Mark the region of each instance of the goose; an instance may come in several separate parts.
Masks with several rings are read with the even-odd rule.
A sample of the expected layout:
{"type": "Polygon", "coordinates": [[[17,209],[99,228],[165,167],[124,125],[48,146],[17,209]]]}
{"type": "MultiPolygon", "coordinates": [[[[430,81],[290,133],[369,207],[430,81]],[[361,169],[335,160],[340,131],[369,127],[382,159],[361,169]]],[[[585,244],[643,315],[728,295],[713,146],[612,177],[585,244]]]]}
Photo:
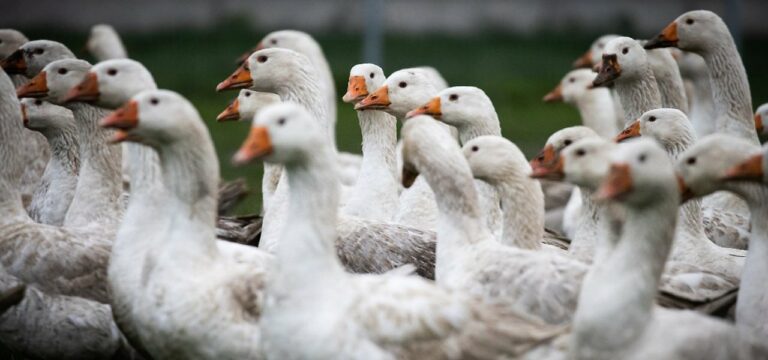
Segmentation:
{"type": "MultiPolygon", "coordinates": [[[[702,219],[702,207],[700,201],[687,201],[679,210],[674,244],[671,251],[670,258],[677,261],[698,265],[716,274],[721,274],[734,279],[738,279],[742,273],[744,251],[724,248],[717,245],[709,239],[705,230],[702,219]]],[[[616,137],[616,141],[623,141],[640,136],[648,137],[657,141],[667,152],[671,159],[675,160],[688,148],[695,142],[695,135],[691,124],[683,112],[676,109],[661,108],[648,111],[616,137]]],[[[718,228],[713,225],[714,229],[710,229],[709,233],[734,233],[733,229],[718,228]]],[[[717,212],[715,216],[720,217],[732,217],[737,215],[727,213],[717,212]]]]}
{"type": "Polygon", "coordinates": [[[588,69],[576,69],[567,73],[554,89],[544,96],[543,102],[557,102],[561,101],[575,106],[579,112],[582,124],[592,129],[599,135],[605,138],[612,138],[619,130],[616,124],[610,90],[603,87],[593,87],[592,83],[597,74],[588,69]]]}
{"type": "MultiPolygon", "coordinates": [[[[253,91],[246,89],[241,89],[237,98],[232,101],[217,117],[218,122],[231,120],[248,121],[252,121],[255,116],[262,108],[280,101],[279,95],[271,93],[253,91]]],[[[262,214],[267,213],[270,202],[276,190],[282,171],[280,167],[264,163],[264,173],[262,179],[262,214]]]]}
{"type": "Polygon", "coordinates": [[[21,106],[24,124],[26,128],[42,133],[49,142],[52,156],[46,167],[41,183],[33,197],[28,210],[31,218],[37,222],[61,227],[76,189],[80,160],[76,126],[74,116],[69,109],[38,99],[25,98],[21,100],[21,106]]]}
{"type": "Polygon", "coordinates": [[[608,42],[603,53],[603,58],[599,73],[593,82],[594,86],[600,86],[613,81],[617,94],[619,95],[624,112],[625,125],[638,118],[646,111],[661,107],[661,97],[654,74],[649,64],[648,57],[644,49],[636,40],[626,37],[619,37],[608,42]]]}
{"type": "MultiPolygon", "coordinates": [[[[351,199],[340,209],[343,215],[358,217],[371,220],[386,222],[393,221],[399,207],[399,188],[397,172],[396,145],[397,139],[396,118],[386,112],[374,110],[359,110],[357,114],[360,128],[362,133],[362,146],[363,160],[358,177],[351,191],[351,199]]],[[[356,103],[365,98],[370,93],[382,86],[386,78],[382,69],[374,64],[364,63],[353,66],[350,70],[347,90],[342,99],[348,103],[356,103]]]]}
{"type": "Polygon", "coordinates": [[[680,197],[674,170],[666,152],[651,139],[640,139],[619,145],[611,157],[610,169],[596,194],[599,199],[620,205],[627,213],[625,224],[611,251],[591,268],[584,280],[579,298],[579,307],[574,317],[569,355],[579,359],[644,359],[651,358],[750,359],[768,356],[768,348],[749,333],[741,331],[732,324],[693,312],[660,309],[653,306],[657,288],[672,244],[680,197]],[[606,306],[606,297],[614,298],[612,306],[606,306]]]}
{"type": "Polygon", "coordinates": [[[706,10],[688,11],[681,15],[667,26],[660,34],[645,44],[645,48],[650,49],[673,46],[685,51],[691,51],[703,57],[707,65],[710,78],[715,110],[715,128],[717,132],[733,134],[759,144],[752,118],[752,101],[746,71],[733,39],[724,21],[714,13],[706,10]]]}
{"type": "Polygon", "coordinates": [[[745,160],[740,163],[729,168],[723,177],[724,180],[737,181],[747,181],[766,184],[768,180],[765,169],[767,170],[766,161],[768,161],[768,156],[766,156],[766,151],[768,151],[768,146],[763,145],[762,150],[759,152],[755,153],[745,160]]]}
{"type": "MultiPolygon", "coordinates": [[[[353,272],[364,273],[380,273],[408,263],[415,265],[419,274],[428,278],[434,278],[434,259],[435,233],[418,228],[414,228],[395,223],[384,223],[353,217],[341,216],[337,225],[339,237],[337,243],[337,252],[347,268],[353,272]]],[[[264,49],[251,54],[247,63],[217,87],[221,90],[225,89],[249,87],[255,90],[277,93],[283,101],[292,101],[301,105],[311,113],[313,118],[328,132],[330,131],[314,73],[306,57],[290,50],[282,49],[264,49]]],[[[264,227],[259,247],[271,253],[275,252],[284,224],[291,219],[288,211],[290,188],[283,173],[274,196],[270,201],[270,211],[265,214],[264,227]]]]}
{"type": "Polygon", "coordinates": [[[0,43],[0,60],[4,59],[11,55],[15,51],[25,43],[29,41],[27,37],[22,33],[18,30],[5,28],[6,29],[0,29],[0,40],[2,40],[0,43]]]}
{"type": "MultiPolygon", "coordinates": [[[[460,143],[464,144],[479,136],[488,135],[501,136],[501,131],[499,119],[492,102],[485,92],[477,87],[465,86],[456,86],[442,90],[426,104],[407,113],[406,117],[411,117],[421,114],[429,115],[457,129],[460,143]]],[[[476,179],[475,183],[479,196],[480,206],[487,225],[500,241],[505,239],[502,235],[502,213],[499,205],[500,201],[499,194],[495,187],[480,179],[476,179]]]]}
{"type": "Polygon", "coordinates": [[[758,107],[755,113],[754,118],[755,126],[757,133],[764,135],[766,134],[766,127],[764,126],[763,119],[768,119],[768,102],[758,107]]]}
{"type": "MultiPolygon", "coordinates": [[[[132,272],[141,274],[143,285],[130,297],[137,298],[132,320],[144,348],[155,358],[260,358],[260,333],[258,322],[264,277],[271,264],[271,255],[254,248],[248,248],[252,261],[243,264],[222,252],[216,241],[215,228],[217,214],[218,160],[206,126],[191,103],[176,93],[165,90],[146,90],[136,95],[124,106],[100,121],[100,126],[118,129],[112,138],[113,142],[130,141],[145,144],[156,150],[160,161],[161,176],[167,192],[154,194],[160,198],[152,204],[155,209],[147,209],[148,203],[140,197],[131,197],[131,205],[138,201],[157,218],[150,223],[154,233],[150,235],[150,250],[143,254],[141,264],[132,272]]],[[[134,227],[149,225],[135,223],[136,218],[127,218],[121,226],[118,241],[134,240],[120,237],[132,234],[134,227]]]]}
{"type": "Polygon", "coordinates": [[[699,55],[695,53],[687,51],[681,51],[681,55],[678,61],[680,72],[683,79],[689,81],[691,85],[691,89],[689,100],[691,104],[689,108],[689,117],[699,139],[714,132],[715,131],[714,105],[712,95],[711,83],[705,60],[699,55]]]}
{"type": "Polygon", "coordinates": [[[98,62],[113,59],[127,58],[127,53],[125,48],[118,33],[111,25],[105,24],[98,24],[91,27],[90,34],[86,44],[86,49],[95,57],[98,62]]]}
{"type": "Polygon", "coordinates": [[[45,40],[33,40],[25,43],[7,57],[0,62],[0,66],[10,75],[19,74],[32,78],[40,73],[46,65],[56,60],[67,59],[75,59],[74,54],[64,45],[55,41],[45,40]]]}
{"type": "MultiPolygon", "coordinates": [[[[619,35],[611,34],[607,34],[596,38],[586,52],[573,63],[573,68],[586,68],[591,69],[597,65],[598,67],[602,59],[603,50],[604,50],[607,43],[616,38],[620,37],[619,35]]],[[[613,89],[609,89],[613,103],[613,108],[615,117],[616,125],[619,129],[623,127],[625,123],[624,112],[617,92],[613,89]]]]}
{"type": "MultiPolygon", "coordinates": [[[[121,168],[122,152],[120,147],[108,146],[108,134],[98,128],[97,121],[107,113],[106,109],[83,103],[68,103],[64,105],[73,111],[80,147],[80,169],[76,191],[62,225],[69,228],[92,227],[95,232],[105,232],[106,237],[111,240],[123,213],[123,205],[119,200],[122,194],[121,168]]],[[[35,77],[27,84],[17,89],[17,96],[39,98],[58,104],[62,104],[62,99],[69,90],[80,82],[92,66],[85,61],[74,59],[63,59],[51,62],[35,77]]]]}
{"type": "Polygon", "coordinates": [[[688,101],[683,81],[678,64],[669,49],[663,48],[648,50],[646,52],[649,65],[654,74],[661,98],[661,107],[678,109],[687,114],[689,111],[688,101]]]}
{"type": "Polygon", "coordinates": [[[461,290],[489,301],[501,301],[513,308],[552,324],[568,324],[575,309],[581,278],[586,271],[586,266],[582,263],[559,254],[518,248],[499,243],[483,223],[470,168],[458,145],[436,120],[426,115],[418,115],[407,120],[402,131],[404,146],[403,150],[405,167],[423,176],[435,193],[439,211],[435,276],[436,283],[444,288],[461,290]]]}
{"type": "Polygon", "coordinates": [[[740,173],[740,163],[754,161],[752,155],[759,151],[758,147],[749,140],[728,134],[712,134],[702,139],[679,156],[676,169],[682,179],[682,186],[689,197],[698,197],[705,196],[719,190],[729,191],[745,199],[750,207],[752,230],[749,249],[742,274],[742,281],[736,306],[736,325],[754,332],[765,339],[768,334],[765,313],[768,306],[765,290],[762,279],[764,277],[766,250],[764,238],[766,213],[765,202],[766,190],[764,186],[745,181],[735,181],[739,178],[735,173],[740,173]]]}
{"type": "Polygon", "coordinates": [[[239,163],[256,157],[283,165],[292,192],[290,210],[293,217],[292,226],[285,228],[277,250],[278,271],[267,279],[266,289],[269,297],[264,306],[261,321],[264,349],[268,358],[357,359],[429,358],[497,358],[503,356],[518,356],[560,333],[563,328],[547,326],[522,316],[480,303],[464,294],[439,287],[422,279],[408,275],[404,268],[380,275],[358,275],[346,273],[334,251],[336,228],[339,190],[333,150],[322,127],[303,106],[286,102],[270,106],[259,113],[246,142],[232,161],[239,163]]]}

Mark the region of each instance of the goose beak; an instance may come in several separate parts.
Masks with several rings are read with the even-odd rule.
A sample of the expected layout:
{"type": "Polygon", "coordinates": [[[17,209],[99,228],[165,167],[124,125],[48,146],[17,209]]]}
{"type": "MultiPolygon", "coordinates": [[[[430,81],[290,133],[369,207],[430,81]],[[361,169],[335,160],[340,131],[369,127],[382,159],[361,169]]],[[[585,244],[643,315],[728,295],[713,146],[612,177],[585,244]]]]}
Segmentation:
{"type": "Polygon", "coordinates": [[[680,194],[681,200],[680,199],[681,203],[682,204],[694,198],[695,196],[691,189],[687,186],[683,177],[678,174],[677,173],[676,177],[678,185],[678,189],[680,194]]]}
{"type": "Polygon", "coordinates": [[[355,105],[355,110],[383,110],[388,108],[391,103],[388,96],[388,87],[385,85],[375,91],[374,93],[370,94],[355,105]]]}
{"type": "Polygon", "coordinates": [[[572,64],[573,68],[588,68],[592,67],[592,54],[591,50],[587,50],[586,52],[577,59],[572,64]]]}
{"type": "Polygon", "coordinates": [[[559,83],[555,88],[544,96],[542,100],[546,103],[560,102],[563,101],[562,89],[562,85],[559,83]]]}
{"type": "Polygon", "coordinates": [[[556,153],[552,145],[546,145],[539,155],[530,162],[530,165],[532,169],[531,178],[555,180],[562,180],[564,177],[564,159],[556,153]]]}
{"type": "Polygon", "coordinates": [[[108,128],[117,129],[110,141],[112,143],[118,143],[126,141],[138,141],[136,137],[131,135],[128,131],[137,127],[139,122],[138,115],[138,102],[131,100],[120,108],[108,115],[100,121],[99,125],[104,128],[108,128]]]}
{"type": "Polygon", "coordinates": [[[17,96],[20,98],[28,97],[35,98],[40,98],[45,96],[48,94],[47,81],[47,76],[45,71],[42,71],[27,83],[21,86],[17,90],[17,96]]]}
{"type": "Polygon", "coordinates": [[[23,102],[21,105],[20,103],[22,118],[24,127],[27,128],[29,128],[29,120],[27,112],[26,106],[23,102]]]}
{"type": "Polygon", "coordinates": [[[632,189],[632,181],[630,168],[628,164],[622,163],[618,164],[612,164],[608,174],[597,191],[595,196],[599,200],[615,200],[629,193],[632,189]]]}
{"type": "Polygon", "coordinates": [[[621,68],[617,60],[617,54],[611,54],[609,55],[603,55],[599,71],[597,77],[594,79],[593,84],[595,87],[602,86],[614,80],[620,76],[621,72],[621,68]]]}
{"type": "Polygon", "coordinates": [[[273,150],[269,133],[266,127],[260,126],[252,126],[248,136],[236,154],[232,157],[232,164],[236,166],[241,166],[248,163],[252,160],[262,158],[272,153],[273,150]]]}
{"type": "Polygon", "coordinates": [[[23,55],[23,50],[19,49],[11,54],[0,62],[0,66],[4,69],[6,73],[11,74],[25,74],[27,69],[27,65],[25,59],[23,55]]]}
{"type": "Polygon", "coordinates": [[[645,49],[653,49],[667,47],[675,47],[679,41],[677,31],[677,22],[673,20],[668,26],[663,29],[661,33],[654,38],[648,41],[644,46],[645,49]]]}
{"type": "Polygon", "coordinates": [[[420,173],[413,166],[406,163],[403,167],[402,172],[401,180],[402,184],[406,189],[411,187],[416,180],[420,173]]]}
{"type": "Polygon", "coordinates": [[[727,170],[725,175],[721,180],[739,180],[755,182],[762,182],[764,174],[763,163],[763,154],[758,154],[751,157],[745,161],[727,170]]]}
{"type": "Polygon", "coordinates": [[[68,91],[63,100],[65,103],[74,102],[94,102],[98,100],[100,94],[97,75],[90,71],[83,80],[79,84],[68,91]]]}
{"type": "Polygon", "coordinates": [[[411,118],[418,115],[427,115],[431,116],[435,119],[441,119],[442,115],[441,110],[441,101],[440,97],[435,97],[424,105],[420,107],[410,111],[406,114],[406,118],[411,118]]]}
{"type": "Polygon", "coordinates": [[[347,92],[343,95],[342,100],[346,103],[355,103],[360,101],[366,97],[368,93],[365,81],[365,77],[361,76],[350,76],[348,83],[347,92]]]}
{"type": "Polygon", "coordinates": [[[617,143],[624,141],[631,138],[640,137],[641,135],[640,128],[640,124],[639,120],[635,120],[615,137],[614,141],[617,143]]]}
{"type": "Polygon", "coordinates": [[[242,65],[229,77],[217,85],[216,90],[218,92],[235,89],[246,88],[252,86],[253,82],[251,76],[250,71],[246,65],[242,65]]]}
{"type": "Polygon", "coordinates": [[[237,98],[229,104],[217,117],[216,120],[219,122],[235,120],[240,120],[239,105],[239,101],[237,98]]]}
{"type": "Polygon", "coordinates": [[[760,113],[756,113],[754,116],[755,126],[755,128],[758,134],[760,134],[762,133],[764,128],[762,116],[760,113]]]}

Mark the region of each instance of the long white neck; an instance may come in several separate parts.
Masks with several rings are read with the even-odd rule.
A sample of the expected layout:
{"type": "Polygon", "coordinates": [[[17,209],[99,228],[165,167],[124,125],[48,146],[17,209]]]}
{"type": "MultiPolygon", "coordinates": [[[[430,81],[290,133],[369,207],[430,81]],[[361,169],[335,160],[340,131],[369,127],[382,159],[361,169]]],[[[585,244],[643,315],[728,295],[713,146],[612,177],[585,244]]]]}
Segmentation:
{"type": "Polygon", "coordinates": [[[500,124],[497,113],[492,109],[478,113],[475,119],[471,119],[465,126],[458,127],[459,137],[462,145],[477,137],[489,135],[494,136],[501,136],[500,124]]]}
{"type": "Polygon", "coordinates": [[[342,210],[344,214],[380,221],[391,221],[396,213],[398,205],[398,194],[396,154],[396,118],[382,111],[357,111],[362,134],[362,146],[363,158],[357,181],[352,191],[352,196],[342,210]]]}
{"type": "Polygon", "coordinates": [[[46,129],[42,132],[48,141],[51,151],[51,156],[41,179],[41,183],[36,190],[29,208],[30,215],[38,222],[53,225],[61,226],[72,200],[77,183],[77,178],[80,166],[79,149],[75,127],[75,125],[58,128],[52,128],[46,129]]]}
{"type": "Polygon", "coordinates": [[[515,178],[511,177],[495,185],[500,195],[503,214],[503,228],[502,233],[503,243],[510,244],[525,249],[541,249],[541,240],[544,234],[544,196],[539,182],[526,177],[515,178]]]}
{"type": "Polygon", "coordinates": [[[683,81],[677,63],[672,56],[668,49],[662,48],[663,49],[648,50],[647,52],[649,61],[653,63],[652,69],[660,92],[662,107],[678,109],[688,114],[688,102],[683,81]]]}
{"type": "Polygon", "coordinates": [[[747,256],[741,277],[741,285],[738,295],[736,310],[736,322],[738,327],[745,329],[764,339],[768,339],[768,288],[766,284],[768,278],[768,188],[761,184],[756,185],[750,184],[744,184],[741,192],[748,195],[747,200],[750,207],[751,224],[752,228],[747,256]]]}
{"type": "Polygon", "coordinates": [[[582,261],[589,263],[593,261],[597,247],[599,228],[599,205],[592,200],[592,191],[584,187],[579,187],[582,207],[577,222],[575,232],[568,250],[570,254],[582,261]]]}
{"type": "Polygon", "coordinates": [[[337,213],[340,187],[336,173],[336,165],[329,147],[323,147],[307,154],[307,158],[298,163],[287,164],[284,169],[291,189],[289,211],[291,219],[290,226],[285,226],[276,250],[280,268],[280,276],[283,283],[297,286],[335,279],[343,275],[344,271],[335,251],[337,213]]]}
{"type": "Polygon", "coordinates": [[[79,227],[94,223],[99,218],[111,223],[117,221],[122,211],[122,204],[118,201],[122,192],[121,169],[122,149],[118,146],[112,146],[108,144],[109,132],[99,128],[98,121],[107,114],[107,110],[82,103],[74,103],[68,106],[73,112],[79,137],[81,166],[75,195],[64,222],[65,227],[79,227]]]}
{"type": "Polygon", "coordinates": [[[612,351],[622,349],[637,339],[652,318],[651,313],[659,281],[673,240],[677,209],[676,198],[672,196],[659,197],[656,204],[642,208],[627,208],[627,217],[621,237],[610,254],[602,258],[596,257],[595,262],[584,280],[574,321],[575,346],[577,353],[587,353],[592,350],[612,351]]]}
{"type": "Polygon", "coordinates": [[[24,167],[20,152],[22,148],[23,131],[20,107],[13,85],[5,73],[0,70],[0,154],[3,164],[0,168],[0,224],[6,224],[29,219],[23,207],[19,190],[20,182],[24,167]]]}
{"type": "Polygon", "coordinates": [[[635,120],[640,118],[641,115],[647,111],[661,107],[661,98],[655,77],[649,66],[645,65],[643,73],[630,79],[622,79],[621,77],[615,81],[615,88],[620,98],[624,113],[625,126],[635,120]]]}
{"type": "Polygon", "coordinates": [[[693,87],[692,97],[693,97],[689,116],[699,138],[712,133],[715,128],[715,109],[712,95],[711,84],[708,73],[701,76],[697,76],[691,79],[693,87]]]}
{"type": "Polygon", "coordinates": [[[615,137],[619,131],[616,120],[613,101],[609,90],[604,88],[597,88],[587,91],[577,99],[576,105],[581,117],[583,125],[592,129],[601,136],[608,139],[615,137]]]}
{"type": "Polygon", "coordinates": [[[712,93],[716,115],[716,131],[727,133],[752,141],[756,144],[759,144],[753,120],[751,95],[745,69],[732,38],[728,35],[727,39],[722,37],[717,41],[712,41],[706,49],[700,53],[707,65],[711,81],[712,93]]]}

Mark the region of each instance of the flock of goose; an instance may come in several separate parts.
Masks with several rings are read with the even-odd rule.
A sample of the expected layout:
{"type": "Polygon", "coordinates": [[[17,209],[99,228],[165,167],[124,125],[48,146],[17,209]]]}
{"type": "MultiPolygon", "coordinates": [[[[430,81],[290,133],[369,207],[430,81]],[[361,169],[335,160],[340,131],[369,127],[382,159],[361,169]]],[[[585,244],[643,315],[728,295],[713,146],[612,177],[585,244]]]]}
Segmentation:
{"type": "Polygon", "coordinates": [[[306,33],[288,30],[272,32],[241,58],[239,68],[216,87],[217,91],[240,89],[237,97],[216,119],[252,122],[252,128],[232,161],[238,165],[264,160],[262,217],[225,217],[229,186],[220,186],[218,158],[205,123],[191,102],[173,91],[158,89],[149,70],[128,57],[118,35],[108,25],[95,26],[87,46],[99,61],[94,65],[76,58],[66,46],[50,40],[29,41],[16,30],[0,30],[0,157],[0,344],[22,358],[89,359],[508,359],[768,359],[768,149],[758,147],[768,104],[753,112],[746,72],[728,29],[717,14],[701,10],[684,13],[648,42],[609,34],[598,38],[544,101],[563,101],[577,107],[584,124],[556,131],[530,163],[516,145],[501,136],[500,120],[489,97],[476,86],[448,86],[436,70],[427,66],[397,70],[388,76],[375,64],[353,65],[343,101],[358,111],[363,156],[336,151],[336,94],[330,69],[318,43],[306,33]],[[399,142],[396,126],[403,123],[399,142]]]}

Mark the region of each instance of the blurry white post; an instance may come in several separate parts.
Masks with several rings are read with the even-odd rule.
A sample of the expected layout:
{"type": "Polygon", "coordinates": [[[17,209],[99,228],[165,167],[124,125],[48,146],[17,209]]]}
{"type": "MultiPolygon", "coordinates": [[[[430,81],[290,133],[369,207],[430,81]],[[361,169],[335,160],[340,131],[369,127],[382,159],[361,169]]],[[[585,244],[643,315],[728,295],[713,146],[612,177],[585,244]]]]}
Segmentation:
{"type": "Polygon", "coordinates": [[[363,11],[365,20],[364,27],[363,62],[376,64],[383,68],[384,67],[382,54],[383,40],[382,15],[383,9],[383,0],[364,0],[363,11]]]}
{"type": "Polygon", "coordinates": [[[742,48],[743,22],[743,0],[725,0],[725,21],[729,28],[738,49],[741,53],[742,48]]]}

